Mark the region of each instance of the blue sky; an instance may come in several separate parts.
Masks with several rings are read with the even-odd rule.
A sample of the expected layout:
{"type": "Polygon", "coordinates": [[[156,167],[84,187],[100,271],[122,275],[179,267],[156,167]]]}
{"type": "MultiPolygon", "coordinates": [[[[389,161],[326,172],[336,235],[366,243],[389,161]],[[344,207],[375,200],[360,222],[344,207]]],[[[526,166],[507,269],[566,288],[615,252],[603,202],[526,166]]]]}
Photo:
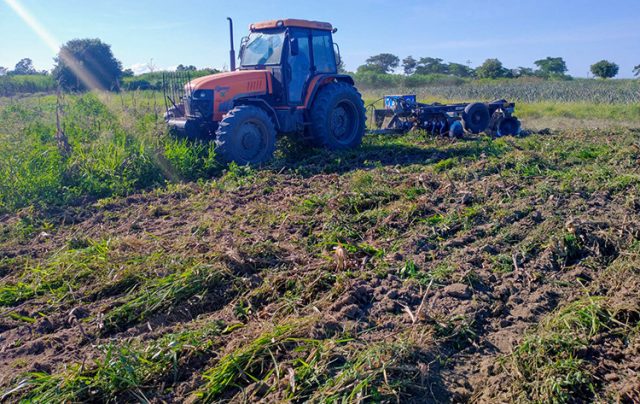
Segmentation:
{"type": "MultiPolygon", "coordinates": [[[[222,68],[228,64],[228,29],[225,17],[230,16],[235,20],[236,44],[245,33],[250,22],[286,17],[312,19],[331,22],[339,29],[335,39],[339,44],[348,69],[354,69],[370,55],[388,51],[402,57],[409,55],[439,57],[448,61],[477,65],[487,58],[497,57],[508,67],[533,66],[533,61],[548,56],[564,56],[572,75],[586,77],[591,64],[604,58],[620,64],[620,77],[631,77],[633,66],[640,64],[640,0],[507,0],[324,0],[320,1],[288,0],[159,0],[153,1],[109,0],[13,0],[23,6],[51,35],[57,44],[76,38],[97,37],[110,44],[115,55],[125,66],[140,69],[152,59],[156,68],[171,68],[181,63],[222,68]]],[[[21,58],[30,57],[38,69],[51,69],[55,52],[7,5],[7,0],[0,1],[0,66],[11,67],[21,58]]]]}

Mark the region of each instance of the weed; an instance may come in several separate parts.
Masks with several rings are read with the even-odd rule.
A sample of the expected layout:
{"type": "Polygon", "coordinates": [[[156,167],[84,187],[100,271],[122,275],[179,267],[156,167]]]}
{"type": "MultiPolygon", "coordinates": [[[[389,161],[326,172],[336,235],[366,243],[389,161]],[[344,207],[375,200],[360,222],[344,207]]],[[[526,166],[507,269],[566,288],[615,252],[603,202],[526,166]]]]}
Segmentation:
{"type": "Polygon", "coordinates": [[[179,272],[173,273],[165,277],[154,279],[142,285],[140,290],[131,296],[124,300],[123,304],[108,312],[104,319],[103,332],[110,332],[128,325],[132,323],[141,321],[146,319],[151,315],[159,311],[168,309],[193,297],[200,295],[221,284],[225,276],[219,269],[207,265],[197,264],[179,272]]]}
{"type": "Polygon", "coordinates": [[[45,264],[25,269],[20,280],[12,284],[8,283],[0,286],[0,306],[11,306],[45,293],[51,293],[61,298],[67,295],[70,290],[74,290],[87,281],[96,277],[104,269],[110,246],[109,239],[98,242],[92,242],[88,247],[63,251],[50,258],[45,264]]]}
{"type": "Polygon", "coordinates": [[[593,395],[595,381],[584,357],[584,350],[589,344],[592,338],[604,330],[617,325],[613,315],[606,308],[606,300],[598,297],[587,297],[565,306],[554,313],[533,333],[528,336],[517,347],[505,366],[513,368],[516,383],[511,390],[514,395],[530,400],[545,402],[568,402],[575,399],[587,399],[593,395]]]}
{"type": "MultiPolygon", "coordinates": [[[[216,366],[205,372],[203,376],[206,382],[199,396],[206,402],[211,402],[228,388],[242,383],[246,384],[259,381],[266,377],[258,372],[265,367],[261,365],[266,361],[271,361],[271,353],[278,345],[283,343],[293,336],[296,329],[293,325],[276,326],[272,331],[263,334],[249,344],[222,358],[216,366]]],[[[275,372],[273,368],[269,373],[275,372]]]]}
{"type": "Polygon", "coordinates": [[[138,342],[109,343],[98,347],[102,354],[91,366],[77,364],[68,367],[63,373],[51,374],[40,372],[26,373],[15,387],[4,393],[3,399],[20,393],[23,399],[32,402],[68,402],[91,401],[116,402],[120,396],[125,400],[150,401],[145,395],[145,390],[165,380],[171,383],[175,382],[184,364],[192,357],[207,353],[213,345],[215,336],[220,335],[225,326],[220,321],[204,325],[198,330],[165,335],[158,339],[145,344],[138,342]]]}

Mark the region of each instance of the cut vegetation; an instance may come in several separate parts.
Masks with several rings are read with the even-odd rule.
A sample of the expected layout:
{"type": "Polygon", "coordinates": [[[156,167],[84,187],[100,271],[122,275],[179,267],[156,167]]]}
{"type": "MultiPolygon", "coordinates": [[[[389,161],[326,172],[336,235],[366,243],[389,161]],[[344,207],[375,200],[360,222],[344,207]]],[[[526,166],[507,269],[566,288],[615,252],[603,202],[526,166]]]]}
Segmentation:
{"type": "Polygon", "coordinates": [[[383,402],[523,402],[640,401],[640,130],[614,122],[600,129],[528,131],[524,137],[494,139],[481,135],[455,141],[413,132],[398,136],[366,136],[362,148],[339,152],[312,150],[283,138],[274,161],[260,168],[218,165],[212,146],[174,140],[164,133],[159,93],[130,92],[98,98],[93,95],[67,96],[63,103],[63,128],[72,149],[68,157],[61,156],[55,138],[55,96],[0,100],[0,383],[4,400],[42,402],[177,402],[189,399],[202,401],[383,402]]]}

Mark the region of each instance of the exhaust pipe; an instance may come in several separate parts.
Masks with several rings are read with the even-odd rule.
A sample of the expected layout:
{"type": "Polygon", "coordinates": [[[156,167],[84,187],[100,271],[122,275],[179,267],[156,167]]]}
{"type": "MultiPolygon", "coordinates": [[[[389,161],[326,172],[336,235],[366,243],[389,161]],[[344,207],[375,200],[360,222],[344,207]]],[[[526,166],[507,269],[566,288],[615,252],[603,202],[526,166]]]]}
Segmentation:
{"type": "Polygon", "coordinates": [[[231,18],[227,16],[228,22],[229,20],[230,40],[230,68],[231,72],[236,70],[235,62],[236,64],[235,55],[234,45],[233,34],[233,22],[231,18]]]}

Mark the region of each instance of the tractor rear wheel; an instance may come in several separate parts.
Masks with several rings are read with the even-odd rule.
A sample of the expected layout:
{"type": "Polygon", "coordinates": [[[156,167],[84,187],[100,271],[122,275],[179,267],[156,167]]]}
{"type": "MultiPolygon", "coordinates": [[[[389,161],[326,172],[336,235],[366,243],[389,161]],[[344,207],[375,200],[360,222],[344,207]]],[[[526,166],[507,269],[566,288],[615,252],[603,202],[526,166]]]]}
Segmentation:
{"type": "Polygon", "coordinates": [[[226,114],[220,123],[216,133],[216,153],[223,162],[235,162],[242,165],[256,165],[270,160],[274,154],[276,139],[276,132],[273,122],[267,113],[259,107],[248,105],[242,105],[234,108],[226,114]]]}
{"type": "Polygon", "coordinates": [[[347,83],[338,82],[329,84],[320,89],[313,103],[310,114],[312,142],[315,146],[324,147],[333,150],[355,148],[361,144],[365,129],[366,118],[364,104],[360,93],[352,86],[347,83]]]}

